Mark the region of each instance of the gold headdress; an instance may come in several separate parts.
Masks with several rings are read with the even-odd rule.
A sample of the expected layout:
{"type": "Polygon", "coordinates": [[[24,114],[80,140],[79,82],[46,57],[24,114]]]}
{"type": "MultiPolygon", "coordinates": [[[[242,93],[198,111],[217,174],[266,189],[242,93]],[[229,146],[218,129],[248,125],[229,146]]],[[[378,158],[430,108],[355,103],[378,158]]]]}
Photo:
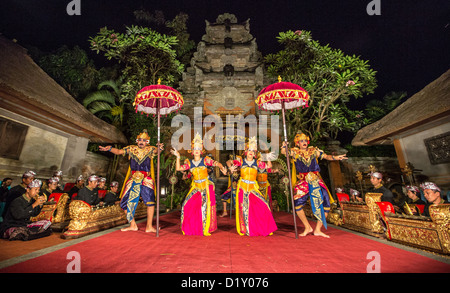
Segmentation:
{"type": "Polygon", "coordinates": [[[253,138],[249,138],[249,139],[245,146],[245,151],[252,150],[256,152],[257,150],[257,141],[256,137],[251,137],[253,138]]]}
{"type": "Polygon", "coordinates": [[[147,131],[145,128],[142,133],[141,133],[137,136],[137,140],[141,138],[142,139],[149,141],[150,140],[150,136],[149,136],[147,131]]]}
{"type": "Polygon", "coordinates": [[[203,145],[203,141],[201,135],[198,133],[197,132],[195,136],[191,143],[191,150],[187,152],[191,152],[195,150],[201,150],[203,154],[204,150],[203,145]]]}
{"type": "Polygon", "coordinates": [[[298,132],[295,137],[294,139],[294,143],[296,144],[301,140],[307,140],[307,141],[309,145],[310,140],[309,136],[308,136],[302,132],[298,132]]]}

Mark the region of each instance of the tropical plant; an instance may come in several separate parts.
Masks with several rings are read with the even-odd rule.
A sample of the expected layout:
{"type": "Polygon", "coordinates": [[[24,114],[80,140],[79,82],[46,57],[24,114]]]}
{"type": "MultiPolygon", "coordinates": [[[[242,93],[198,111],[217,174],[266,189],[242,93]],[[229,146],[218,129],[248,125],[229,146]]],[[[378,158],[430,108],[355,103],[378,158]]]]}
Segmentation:
{"type": "Polygon", "coordinates": [[[87,95],[87,96],[83,101],[83,105],[92,113],[100,118],[105,120],[122,130],[125,103],[129,100],[123,97],[121,91],[121,79],[117,80],[118,81],[108,80],[103,82],[98,85],[98,90],[87,95]]]}
{"type": "Polygon", "coordinates": [[[366,105],[364,112],[367,119],[367,124],[372,123],[380,119],[389,113],[397,107],[408,94],[405,92],[390,92],[383,97],[383,99],[374,99],[369,101],[366,105]]]}
{"type": "Polygon", "coordinates": [[[299,129],[305,132],[314,140],[328,135],[335,138],[340,131],[355,129],[361,112],[348,109],[345,105],[353,98],[359,98],[367,94],[373,93],[377,85],[375,77],[376,72],[370,68],[368,62],[355,55],[345,55],[341,50],[331,48],[327,45],[323,46],[318,41],[313,40],[309,31],[289,31],[279,33],[278,42],[285,47],[279,52],[265,56],[268,76],[274,78],[281,76],[283,80],[298,84],[308,91],[310,96],[308,109],[295,109],[286,113],[286,119],[288,126],[288,134],[291,139],[299,129]]]}
{"type": "Polygon", "coordinates": [[[156,84],[158,79],[163,80],[165,85],[170,85],[174,80],[176,75],[181,75],[184,69],[184,67],[177,58],[176,52],[174,48],[178,43],[177,37],[158,33],[149,27],[134,26],[126,27],[125,33],[120,33],[103,27],[96,36],[90,38],[91,49],[98,53],[102,52],[108,60],[115,59],[123,66],[122,75],[124,82],[122,89],[122,95],[129,99],[134,98],[135,94],[142,88],[150,84],[156,84]]]}
{"type": "Polygon", "coordinates": [[[31,50],[37,64],[59,84],[77,100],[81,101],[82,97],[94,87],[101,75],[101,74],[96,68],[93,61],[88,56],[86,52],[78,46],[76,46],[71,49],[67,46],[63,46],[51,53],[44,53],[36,49],[31,50]]]}

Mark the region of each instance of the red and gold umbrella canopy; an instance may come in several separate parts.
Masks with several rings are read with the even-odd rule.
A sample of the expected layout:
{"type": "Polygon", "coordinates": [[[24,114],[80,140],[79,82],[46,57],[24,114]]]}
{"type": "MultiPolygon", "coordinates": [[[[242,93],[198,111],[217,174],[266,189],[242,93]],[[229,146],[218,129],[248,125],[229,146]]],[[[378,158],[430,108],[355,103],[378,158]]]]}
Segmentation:
{"type": "Polygon", "coordinates": [[[159,79],[157,85],[152,85],[142,88],[136,95],[133,105],[135,107],[136,113],[138,112],[149,114],[157,115],[157,139],[158,143],[157,152],[156,201],[157,199],[156,212],[156,236],[159,237],[159,205],[160,183],[160,129],[160,116],[169,114],[169,113],[180,110],[184,103],[184,101],[180,93],[171,87],[165,85],[161,85],[161,80],[159,79]]]}
{"type": "Polygon", "coordinates": [[[147,86],[141,89],[137,94],[134,101],[133,105],[137,113],[138,112],[156,115],[159,106],[159,114],[166,115],[172,112],[177,111],[184,105],[184,101],[180,93],[176,90],[171,87],[165,85],[161,85],[158,79],[158,85],[153,85],[147,86]]]}
{"type": "MultiPolygon", "coordinates": [[[[292,109],[300,107],[308,107],[308,102],[309,96],[308,92],[298,85],[288,82],[282,82],[280,77],[278,77],[278,83],[271,84],[262,90],[255,101],[259,108],[268,111],[277,111],[281,110],[283,122],[284,136],[287,145],[287,137],[285,113],[285,109],[292,109]]],[[[295,237],[298,239],[295,211],[294,206],[293,189],[292,184],[289,151],[286,151],[286,159],[288,170],[288,177],[290,189],[292,209],[295,231],[295,237]]]]}
{"type": "Polygon", "coordinates": [[[271,84],[262,90],[255,101],[259,108],[264,110],[271,111],[275,111],[282,110],[283,104],[285,109],[292,109],[300,107],[308,107],[309,96],[308,92],[298,85],[288,82],[282,82],[280,76],[278,79],[278,83],[271,84]]]}

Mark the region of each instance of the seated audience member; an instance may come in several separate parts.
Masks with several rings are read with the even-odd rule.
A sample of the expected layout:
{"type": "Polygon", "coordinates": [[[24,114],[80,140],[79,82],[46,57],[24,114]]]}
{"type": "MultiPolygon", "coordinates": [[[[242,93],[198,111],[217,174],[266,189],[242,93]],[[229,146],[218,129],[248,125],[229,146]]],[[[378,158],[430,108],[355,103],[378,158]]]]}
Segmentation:
{"type": "Polygon", "coordinates": [[[56,190],[55,188],[55,193],[59,193],[63,192],[64,183],[63,182],[63,172],[61,170],[57,170],[59,171],[54,172],[53,177],[54,177],[58,178],[58,184],[56,190]]]}
{"type": "Polygon", "coordinates": [[[426,182],[420,185],[420,186],[424,192],[424,195],[427,201],[426,205],[425,203],[424,211],[423,215],[429,217],[430,217],[429,207],[433,205],[437,205],[447,203],[441,196],[441,191],[440,189],[435,183],[431,182],[426,182]]]}
{"type": "Polygon", "coordinates": [[[110,189],[108,193],[105,196],[103,200],[104,202],[104,206],[111,206],[120,202],[119,193],[118,195],[119,184],[117,181],[113,181],[110,185],[110,189]]]}
{"type": "Polygon", "coordinates": [[[389,202],[394,205],[394,198],[393,194],[388,188],[384,187],[382,183],[383,177],[381,173],[377,172],[374,172],[369,175],[371,176],[370,180],[373,186],[373,188],[368,192],[377,193],[382,193],[381,201],[384,202],[389,202]]]}
{"type": "Polygon", "coordinates": [[[35,222],[30,222],[30,217],[37,216],[40,212],[45,201],[44,196],[39,196],[39,191],[42,184],[41,181],[36,179],[29,183],[24,194],[21,196],[13,200],[5,216],[4,221],[0,227],[0,237],[11,240],[31,240],[47,236],[51,234],[51,222],[47,220],[43,220],[35,222]]]}
{"type": "Polygon", "coordinates": [[[363,202],[363,199],[359,191],[354,189],[349,188],[351,189],[350,190],[351,201],[363,202]]]}
{"type": "Polygon", "coordinates": [[[410,185],[406,185],[407,195],[410,200],[409,204],[410,203],[415,204],[425,204],[425,203],[420,197],[420,191],[418,187],[410,185]]]}
{"type": "Polygon", "coordinates": [[[96,191],[101,190],[107,190],[106,183],[106,178],[104,177],[99,177],[98,184],[96,188],[96,191]]]}
{"type": "Polygon", "coordinates": [[[6,200],[6,196],[9,190],[12,183],[12,179],[8,177],[3,179],[0,189],[0,222],[4,221],[3,220],[3,217],[2,217],[5,205],[6,200]]]}
{"type": "Polygon", "coordinates": [[[22,180],[20,184],[13,187],[8,191],[6,198],[5,204],[5,208],[3,214],[3,216],[5,216],[9,207],[13,200],[23,195],[26,191],[27,186],[35,179],[36,173],[32,171],[27,171],[23,173],[22,180]]]}
{"type": "Polygon", "coordinates": [[[76,183],[68,192],[69,198],[71,198],[73,194],[78,193],[83,187],[84,189],[85,184],[85,180],[82,175],[78,175],[80,176],[76,179],[76,183]]]}
{"type": "Polygon", "coordinates": [[[99,178],[95,175],[91,175],[88,179],[88,184],[85,188],[80,189],[75,199],[77,200],[81,200],[87,203],[92,206],[94,206],[98,204],[103,204],[98,196],[98,194],[96,190],[98,183],[99,178]]]}
{"type": "Polygon", "coordinates": [[[48,201],[49,198],[52,193],[58,193],[57,191],[59,179],[57,177],[53,177],[47,180],[47,182],[46,186],[48,186],[45,189],[41,189],[40,194],[41,195],[45,196],[46,201],[48,201]]]}
{"type": "Polygon", "coordinates": [[[335,187],[336,195],[337,196],[339,201],[347,201],[347,197],[349,198],[348,200],[350,200],[350,197],[349,195],[345,193],[344,189],[340,187],[337,187],[336,189],[335,187]]]}

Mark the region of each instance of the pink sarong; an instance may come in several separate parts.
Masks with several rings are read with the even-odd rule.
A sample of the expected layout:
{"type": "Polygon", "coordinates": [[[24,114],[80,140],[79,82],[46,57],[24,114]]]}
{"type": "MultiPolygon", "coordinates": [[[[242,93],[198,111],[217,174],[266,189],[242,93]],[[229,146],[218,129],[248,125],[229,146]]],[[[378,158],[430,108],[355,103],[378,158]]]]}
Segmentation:
{"type": "Polygon", "coordinates": [[[216,208],[214,185],[208,185],[209,191],[209,196],[205,190],[194,189],[187,195],[182,207],[181,216],[181,228],[184,235],[203,235],[208,236],[217,229],[216,208]]]}

